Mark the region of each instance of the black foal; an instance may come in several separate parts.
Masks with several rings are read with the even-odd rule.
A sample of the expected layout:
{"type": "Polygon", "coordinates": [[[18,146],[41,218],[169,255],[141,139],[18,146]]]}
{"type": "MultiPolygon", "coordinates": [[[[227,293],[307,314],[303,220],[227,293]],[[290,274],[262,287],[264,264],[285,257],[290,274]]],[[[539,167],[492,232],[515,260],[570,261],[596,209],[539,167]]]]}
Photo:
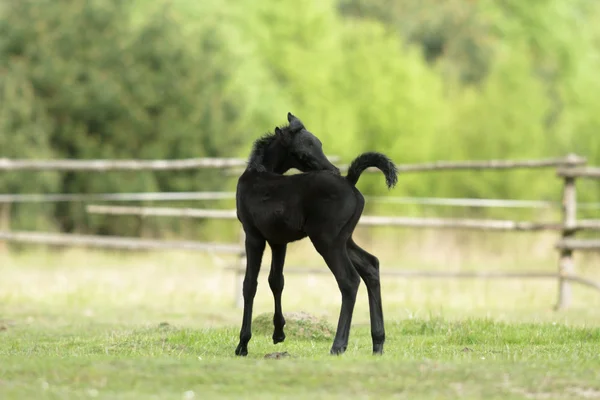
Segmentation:
{"type": "Polygon", "coordinates": [[[369,301],[373,354],[382,354],[385,336],[380,287],[379,260],[353,242],[352,234],[364,208],[364,198],[355,186],[362,172],[369,167],[376,167],[384,173],[388,189],[396,185],[397,173],[394,163],[383,154],[371,152],[361,154],[351,164],[346,177],[341,176],[339,171],[323,154],[321,141],[307,130],[299,119],[288,112],[288,125],[256,140],[246,169],[238,180],[236,196],[237,217],[244,227],[247,264],[243,286],[244,308],[239,342],[235,354],[243,356],[248,354],[247,346],[251,338],[252,310],[263,253],[267,242],[272,250],[272,261],[268,281],[275,299],[273,343],[283,342],[285,338],[281,299],[284,283],[283,270],[287,244],[308,236],[334,275],[342,296],[342,303],[335,337],[330,354],[341,354],[346,350],[354,306],[361,277],[366,284],[369,301]],[[293,167],[305,173],[287,176],[283,174],[293,167]]]}

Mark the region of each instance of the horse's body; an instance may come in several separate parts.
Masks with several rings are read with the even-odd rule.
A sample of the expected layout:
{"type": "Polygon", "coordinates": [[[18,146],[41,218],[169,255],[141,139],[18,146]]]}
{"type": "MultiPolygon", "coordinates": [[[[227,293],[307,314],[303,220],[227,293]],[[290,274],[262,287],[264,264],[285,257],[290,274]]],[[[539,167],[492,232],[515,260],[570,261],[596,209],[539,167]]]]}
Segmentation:
{"type": "Polygon", "coordinates": [[[285,324],[281,308],[281,295],[284,283],[283,268],[287,244],[308,237],[334,274],[342,295],[342,305],[335,338],[331,350],[332,354],[343,353],[347,346],[351,320],[360,278],[364,279],[368,292],[374,353],[382,353],[385,338],[379,279],[379,263],[376,257],[368,253],[353,242],[352,234],[364,208],[364,198],[355,186],[361,173],[368,167],[375,166],[384,172],[389,188],[397,182],[395,165],[381,153],[365,153],[356,158],[351,164],[346,177],[341,176],[338,169],[326,159],[322,151],[320,141],[308,131],[296,117],[288,113],[289,126],[282,129],[276,128],[276,135],[268,135],[256,141],[247,168],[239,178],[236,193],[237,215],[246,234],[245,240],[247,263],[243,287],[244,303],[244,313],[239,345],[236,350],[236,355],[246,355],[248,343],[251,337],[251,323],[253,300],[256,292],[258,275],[266,243],[272,248],[272,259],[269,281],[275,303],[273,342],[278,343],[285,339],[283,328],[285,324]],[[291,168],[296,168],[305,173],[289,176],[282,174],[291,168]]]}
{"type": "Polygon", "coordinates": [[[238,190],[243,196],[238,200],[237,207],[239,219],[244,226],[251,226],[269,243],[281,245],[299,240],[326,230],[336,235],[347,221],[351,219],[358,209],[362,210],[365,201],[359,191],[347,182],[344,177],[329,171],[318,171],[288,176],[263,172],[247,171],[239,179],[238,190]]]}

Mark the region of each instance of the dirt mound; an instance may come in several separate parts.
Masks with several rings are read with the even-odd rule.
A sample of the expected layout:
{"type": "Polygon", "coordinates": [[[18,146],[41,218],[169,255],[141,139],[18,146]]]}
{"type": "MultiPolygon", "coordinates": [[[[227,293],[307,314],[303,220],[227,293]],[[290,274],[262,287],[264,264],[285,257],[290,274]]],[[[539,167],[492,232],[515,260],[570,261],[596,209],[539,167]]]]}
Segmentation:
{"type": "Polygon", "coordinates": [[[9,327],[11,327],[15,325],[15,323],[14,321],[6,320],[0,320],[0,331],[5,331],[9,329],[9,327]]]}
{"type": "MultiPolygon", "coordinates": [[[[335,333],[335,328],[323,317],[319,317],[303,312],[293,312],[289,313],[284,313],[286,324],[284,330],[287,339],[294,338],[317,340],[328,340],[332,339],[335,333]]],[[[259,315],[253,320],[252,327],[253,334],[266,335],[270,337],[273,333],[273,313],[264,313],[259,315]]]]}
{"type": "Polygon", "coordinates": [[[267,359],[279,359],[291,357],[291,355],[287,352],[273,352],[275,353],[270,353],[265,355],[264,358],[267,359]]]}

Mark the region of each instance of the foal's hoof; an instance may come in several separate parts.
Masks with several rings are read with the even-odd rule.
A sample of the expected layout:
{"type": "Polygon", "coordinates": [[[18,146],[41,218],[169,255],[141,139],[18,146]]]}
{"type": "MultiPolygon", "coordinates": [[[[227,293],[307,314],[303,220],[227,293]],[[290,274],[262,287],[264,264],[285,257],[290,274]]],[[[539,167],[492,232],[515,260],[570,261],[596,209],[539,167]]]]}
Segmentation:
{"type": "Polygon", "coordinates": [[[373,348],[373,355],[383,355],[383,344],[379,344],[381,345],[374,345],[373,348]]]}
{"type": "Polygon", "coordinates": [[[240,345],[238,345],[235,351],[235,355],[238,356],[247,356],[248,354],[248,352],[247,347],[240,345]]]}
{"type": "Polygon", "coordinates": [[[330,354],[333,355],[342,355],[346,350],[346,346],[342,346],[344,347],[332,347],[330,351],[330,354]]]}
{"type": "Polygon", "coordinates": [[[284,333],[283,332],[275,334],[275,332],[272,337],[273,341],[273,344],[277,344],[283,342],[285,342],[284,341],[286,337],[284,333]]]}

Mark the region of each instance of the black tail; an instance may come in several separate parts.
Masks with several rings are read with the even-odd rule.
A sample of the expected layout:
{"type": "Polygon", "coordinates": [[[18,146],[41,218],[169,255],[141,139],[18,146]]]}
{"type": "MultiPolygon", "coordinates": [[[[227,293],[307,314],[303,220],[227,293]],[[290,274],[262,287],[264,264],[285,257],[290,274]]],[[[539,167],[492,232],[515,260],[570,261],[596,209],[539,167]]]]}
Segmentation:
{"type": "Polygon", "coordinates": [[[381,170],[385,177],[388,188],[392,188],[397,182],[397,170],[395,164],[386,156],[380,153],[374,152],[366,152],[355,158],[350,165],[346,178],[349,182],[355,185],[364,170],[370,167],[375,167],[381,170]]]}

